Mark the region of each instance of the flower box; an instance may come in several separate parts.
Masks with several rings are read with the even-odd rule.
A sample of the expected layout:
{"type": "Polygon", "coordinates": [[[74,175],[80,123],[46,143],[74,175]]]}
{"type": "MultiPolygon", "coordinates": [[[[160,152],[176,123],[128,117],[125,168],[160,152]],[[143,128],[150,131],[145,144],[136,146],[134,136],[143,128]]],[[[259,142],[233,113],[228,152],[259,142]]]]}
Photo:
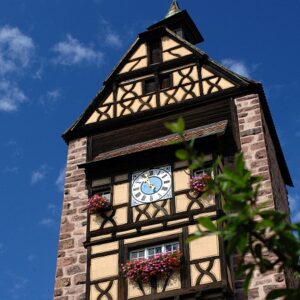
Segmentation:
{"type": "Polygon", "coordinates": [[[103,195],[101,195],[95,194],[88,199],[88,204],[87,208],[90,213],[104,212],[110,210],[112,207],[110,201],[103,195]]]}
{"type": "Polygon", "coordinates": [[[164,253],[154,256],[156,257],[145,259],[136,259],[129,261],[121,266],[123,274],[132,282],[139,286],[143,284],[149,284],[152,286],[159,280],[165,278],[170,278],[174,273],[179,271],[181,264],[182,252],[177,251],[173,253],[164,253]]]}
{"type": "Polygon", "coordinates": [[[205,190],[209,181],[212,179],[211,176],[206,173],[203,173],[203,174],[195,176],[193,176],[190,180],[190,188],[192,192],[197,193],[203,193],[205,190]]]}

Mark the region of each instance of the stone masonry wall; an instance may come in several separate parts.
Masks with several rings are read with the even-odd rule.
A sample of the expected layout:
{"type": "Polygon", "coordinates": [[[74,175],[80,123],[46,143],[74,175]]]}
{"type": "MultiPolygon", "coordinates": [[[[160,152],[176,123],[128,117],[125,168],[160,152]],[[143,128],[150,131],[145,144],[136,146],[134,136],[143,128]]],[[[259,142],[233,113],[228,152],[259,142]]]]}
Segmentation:
{"type": "Polygon", "coordinates": [[[78,164],[86,163],[87,143],[86,138],[82,138],[69,143],[67,161],[65,182],[63,207],[61,221],[56,274],[54,297],[55,300],[85,300],[86,266],[86,251],[83,246],[86,236],[86,229],[87,215],[85,209],[88,193],[86,189],[86,183],[84,170],[78,168],[78,164]]]}
{"type": "MultiPolygon", "coordinates": [[[[253,94],[234,99],[237,109],[241,146],[246,162],[247,166],[252,172],[255,175],[261,176],[263,179],[261,189],[259,195],[259,201],[266,203],[269,209],[275,209],[279,204],[286,201],[286,195],[278,165],[275,155],[275,150],[266,125],[260,103],[259,96],[255,94],[253,94]],[[275,184],[281,184],[276,189],[272,189],[275,184]],[[278,177],[278,181],[272,183],[272,179],[278,177]],[[278,193],[275,198],[274,193],[278,193]]],[[[247,299],[263,300],[269,291],[278,288],[282,288],[286,286],[284,274],[273,271],[263,275],[257,272],[251,284],[247,299]]],[[[237,286],[240,287],[239,281],[237,286]]]]}

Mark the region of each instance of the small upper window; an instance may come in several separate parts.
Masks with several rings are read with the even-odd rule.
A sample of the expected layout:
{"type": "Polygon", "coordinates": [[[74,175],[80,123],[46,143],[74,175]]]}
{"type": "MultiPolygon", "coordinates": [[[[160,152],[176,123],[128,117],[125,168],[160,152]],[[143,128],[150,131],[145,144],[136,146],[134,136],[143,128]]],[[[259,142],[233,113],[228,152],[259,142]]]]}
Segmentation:
{"type": "Polygon", "coordinates": [[[168,75],[164,75],[160,76],[160,89],[162,90],[167,89],[171,87],[171,74],[166,74],[168,75]]]}
{"type": "Polygon", "coordinates": [[[179,242],[172,242],[174,243],[170,243],[153,246],[142,249],[134,250],[130,252],[130,258],[131,260],[144,258],[146,259],[154,257],[159,254],[164,253],[173,253],[179,250],[179,242]]]}
{"type": "Polygon", "coordinates": [[[146,94],[155,92],[156,90],[156,82],[155,78],[152,78],[145,80],[145,92],[146,94]]]}
{"type": "Polygon", "coordinates": [[[149,45],[149,54],[150,64],[160,63],[162,61],[161,48],[161,41],[159,40],[153,40],[149,45]]]}

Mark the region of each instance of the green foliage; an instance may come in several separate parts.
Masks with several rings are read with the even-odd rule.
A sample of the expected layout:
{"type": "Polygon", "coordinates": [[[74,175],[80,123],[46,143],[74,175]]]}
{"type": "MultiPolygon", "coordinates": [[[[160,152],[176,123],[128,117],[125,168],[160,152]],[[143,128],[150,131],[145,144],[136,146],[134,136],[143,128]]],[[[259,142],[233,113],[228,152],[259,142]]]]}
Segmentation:
{"type": "MultiPolygon", "coordinates": [[[[224,201],[223,209],[224,215],[217,220],[218,227],[208,218],[200,218],[198,221],[198,231],[188,240],[190,241],[208,235],[215,234],[221,237],[226,243],[226,250],[228,255],[238,254],[241,258],[241,262],[237,271],[238,275],[245,276],[244,289],[246,293],[255,270],[265,273],[275,268],[280,271],[286,268],[294,272],[295,276],[300,273],[299,257],[300,255],[300,224],[291,224],[287,215],[279,211],[270,210],[258,200],[261,178],[252,175],[250,171],[246,168],[243,154],[240,153],[235,156],[235,168],[231,169],[226,167],[210,181],[205,193],[219,194],[224,201]]],[[[176,122],[167,124],[167,127],[182,137],[183,149],[177,150],[176,155],[178,159],[189,161],[191,171],[201,167],[203,163],[203,158],[198,155],[194,147],[194,141],[190,142],[186,142],[184,138],[184,132],[185,126],[182,118],[176,122]]],[[[268,295],[267,300],[276,299],[280,297],[291,300],[295,299],[300,299],[300,289],[281,289],[272,291],[268,295]]],[[[214,168],[221,162],[220,157],[215,163],[214,168]]]]}

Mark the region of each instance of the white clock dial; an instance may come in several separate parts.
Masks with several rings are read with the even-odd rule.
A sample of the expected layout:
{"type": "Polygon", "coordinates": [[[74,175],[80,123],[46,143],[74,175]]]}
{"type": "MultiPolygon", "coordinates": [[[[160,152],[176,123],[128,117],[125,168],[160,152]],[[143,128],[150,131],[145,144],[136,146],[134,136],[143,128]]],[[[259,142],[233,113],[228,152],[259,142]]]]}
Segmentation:
{"type": "Polygon", "coordinates": [[[132,185],[131,189],[132,201],[132,206],[135,206],[161,200],[168,199],[172,197],[172,183],[171,166],[164,166],[140,172],[137,172],[132,175],[132,185]]]}

